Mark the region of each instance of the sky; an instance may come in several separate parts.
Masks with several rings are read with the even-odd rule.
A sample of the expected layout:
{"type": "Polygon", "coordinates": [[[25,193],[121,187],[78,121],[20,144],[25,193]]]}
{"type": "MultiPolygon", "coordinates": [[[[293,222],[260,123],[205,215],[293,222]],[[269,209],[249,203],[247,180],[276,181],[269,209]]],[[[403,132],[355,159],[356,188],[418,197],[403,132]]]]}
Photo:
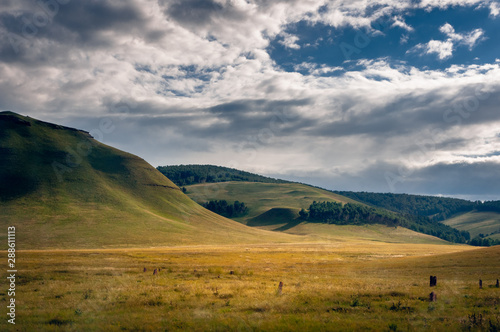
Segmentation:
{"type": "Polygon", "coordinates": [[[0,4],[0,108],[47,121],[87,130],[99,141],[140,156],[154,166],[185,164],[214,164],[311,184],[327,189],[440,195],[483,200],[500,200],[500,2],[490,0],[272,0],[81,0],[3,0],[0,4]]]}

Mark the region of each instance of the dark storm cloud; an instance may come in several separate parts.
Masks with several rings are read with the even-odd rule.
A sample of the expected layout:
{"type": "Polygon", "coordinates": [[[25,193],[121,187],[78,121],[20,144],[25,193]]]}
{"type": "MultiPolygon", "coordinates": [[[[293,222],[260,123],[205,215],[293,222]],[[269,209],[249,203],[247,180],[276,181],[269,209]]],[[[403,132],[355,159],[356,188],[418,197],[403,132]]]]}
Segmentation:
{"type": "Polygon", "coordinates": [[[216,21],[231,21],[244,20],[246,17],[245,13],[240,12],[234,5],[229,2],[223,4],[210,0],[160,0],[159,4],[164,8],[164,12],[166,16],[174,20],[183,26],[195,28],[198,27],[206,27],[212,23],[216,23],[216,21]]]}
{"type": "Polygon", "coordinates": [[[464,198],[486,200],[500,196],[500,187],[493,185],[500,182],[500,164],[493,162],[463,163],[441,163],[426,167],[409,170],[406,176],[399,175],[401,164],[382,162],[376,162],[366,167],[363,171],[357,173],[343,172],[322,172],[306,174],[302,176],[297,176],[286,174],[272,174],[276,177],[313,184],[327,189],[359,191],[408,193],[454,196],[458,194],[464,198]]]}
{"type": "Polygon", "coordinates": [[[86,48],[103,48],[113,46],[116,42],[116,35],[123,35],[144,34],[148,40],[157,40],[163,33],[153,30],[146,29],[147,18],[143,16],[139,7],[132,1],[122,1],[118,2],[90,0],[91,1],[75,1],[59,4],[53,0],[50,6],[39,5],[48,2],[20,1],[15,9],[6,8],[0,15],[0,33],[3,37],[0,42],[0,61],[9,62],[27,62],[34,63],[46,61],[32,55],[41,51],[47,53],[55,46],[59,52],[66,51],[71,47],[86,48]],[[113,35],[105,36],[106,31],[112,31],[113,35]]]}
{"type": "Polygon", "coordinates": [[[479,162],[475,163],[456,163],[450,164],[442,163],[417,170],[412,175],[408,176],[408,181],[402,181],[401,187],[412,192],[427,192],[435,194],[452,195],[458,193],[466,195],[500,195],[500,188],[492,184],[500,184],[500,164],[493,162],[479,162]]]}
{"type": "Polygon", "coordinates": [[[448,130],[456,126],[465,126],[481,124],[488,124],[492,122],[500,121],[500,113],[497,108],[500,103],[500,86],[489,87],[492,91],[480,91],[485,87],[481,85],[471,85],[449,96],[447,91],[431,91],[423,94],[411,93],[402,96],[398,96],[395,100],[380,107],[374,106],[369,113],[350,114],[349,104],[354,108],[364,104],[363,100],[357,100],[357,103],[353,103],[349,96],[345,101],[339,98],[339,103],[343,105],[344,113],[343,119],[322,124],[310,131],[310,135],[318,135],[332,137],[363,135],[369,135],[375,137],[390,137],[406,135],[432,129],[448,130]]]}
{"type": "Polygon", "coordinates": [[[212,19],[218,16],[221,16],[227,13],[223,5],[210,0],[188,0],[170,1],[159,1],[163,6],[167,6],[165,13],[170,17],[182,24],[191,25],[205,25],[211,22],[212,19]]]}
{"type": "Polygon", "coordinates": [[[299,130],[313,126],[317,121],[308,119],[304,113],[297,109],[301,107],[314,105],[314,100],[307,98],[303,99],[291,100],[277,100],[273,101],[265,100],[240,100],[218,105],[208,109],[211,114],[221,121],[210,128],[204,129],[200,132],[207,136],[221,134],[235,136],[256,134],[264,130],[268,130],[272,132],[278,132],[283,135],[299,132],[299,130]]]}
{"type": "Polygon", "coordinates": [[[135,26],[139,25],[138,27],[142,26],[145,19],[141,14],[139,9],[132,1],[126,1],[115,2],[95,0],[85,1],[73,1],[60,7],[59,13],[55,17],[55,22],[71,31],[80,35],[80,39],[84,42],[97,31],[116,30],[126,33],[135,26]]]}
{"type": "Polygon", "coordinates": [[[146,102],[139,103],[131,107],[126,102],[120,103],[114,103],[109,100],[105,102],[106,107],[110,108],[113,114],[111,118],[121,118],[125,116],[138,127],[143,128],[144,132],[149,132],[163,129],[172,130],[181,135],[188,133],[191,139],[212,140],[222,140],[239,141],[244,140],[251,135],[257,135],[263,131],[269,132],[275,135],[285,135],[296,132],[303,128],[313,126],[316,121],[305,118],[297,108],[313,104],[311,99],[287,100],[280,100],[270,101],[262,99],[260,100],[238,100],[204,109],[184,108],[180,109],[170,108],[146,102]]]}
{"type": "Polygon", "coordinates": [[[241,119],[248,117],[248,112],[258,112],[259,116],[263,116],[265,117],[274,112],[285,109],[291,112],[296,107],[305,106],[314,104],[313,100],[309,98],[304,99],[292,100],[279,100],[275,101],[263,99],[245,100],[238,100],[218,105],[210,108],[209,111],[217,116],[228,119],[234,118],[241,119]]]}

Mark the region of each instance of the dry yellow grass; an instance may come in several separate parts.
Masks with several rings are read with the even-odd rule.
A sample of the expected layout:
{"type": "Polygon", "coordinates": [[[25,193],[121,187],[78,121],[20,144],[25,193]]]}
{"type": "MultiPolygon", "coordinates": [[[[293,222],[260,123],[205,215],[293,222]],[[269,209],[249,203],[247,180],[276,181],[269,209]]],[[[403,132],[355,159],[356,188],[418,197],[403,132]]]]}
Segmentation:
{"type": "MultiPolygon", "coordinates": [[[[194,246],[142,249],[23,251],[18,253],[17,329],[21,331],[43,330],[90,331],[239,330],[249,331],[286,330],[381,330],[427,330],[446,331],[473,328],[487,328],[490,323],[499,325],[500,289],[488,287],[500,276],[500,247],[480,249],[463,246],[416,244],[392,244],[352,240],[340,243],[314,243],[211,246],[194,246]],[[438,287],[431,289],[428,285],[430,275],[438,275],[438,287]],[[432,289],[439,295],[437,303],[429,303],[427,299],[432,289]],[[276,293],[279,281],[284,283],[282,296],[276,293]],[[480,290],[477,285],[479,277],[484,280],[484,289],[480,290]],[[153,276],[153,268],[161,268],[159,275],[153,276]]],[[[2,319],[0,329],[5,330],[7,323],[2,319]]],[[[6,294],[2,293],[0,299],[5,306],[6,294]]]]}

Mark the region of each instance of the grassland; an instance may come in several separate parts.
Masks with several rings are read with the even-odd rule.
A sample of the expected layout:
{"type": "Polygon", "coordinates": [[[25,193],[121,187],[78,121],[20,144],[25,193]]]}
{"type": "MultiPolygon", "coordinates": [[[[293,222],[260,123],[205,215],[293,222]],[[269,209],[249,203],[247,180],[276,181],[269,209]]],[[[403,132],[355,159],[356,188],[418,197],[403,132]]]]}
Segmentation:
{"type": "MultiPolygon", "coordinates": [[[[452,227],[462,230],[468,231],[472,237],[476,237],[480,234],[490,234],[494,232],[500,231],[500,214],[493,212],[479,212],[476,211],[463,214],[453,218],[448,219],[442,222],[452,227]]],[[[489,236],[489,238],[496,239],[500,239],[500,233],[489,236]]]]}
{"type": "MultiPolygon", "coordinates": [[[[148,249],[74,250],[26,251],[17,253],[19,274],[16,295],[17,313],[15,329],[19,331],[189,331],[261,331],[278,330],[301,331],[355,331],[362,330],[385,331],[437,331],[486,330],[491,326],[499,328],[500,289],[491,286],[500,275],[500,247],[482,249],[453,245],[391,244],[354,240],[348,242],[304,244],[275,244],[236,246],[194,246],[148,249]],[[438,287],[429,288],[429,275],[438,276],[438,287]],[[437,292],[437,302],[428,302],[428,296],[431,291],[437,292]],[[280,280],[284,283],[282,294],[277,293],[280,280]],[[484,288],[479,290],[478,281],[482,277],[484,288]],[[158,275],[152,274],[153,268],[161,268],[158,275]]],[[[5,308],[6,295],[4,291],[0,296],[0,304],[5,308]]],[[[7,330],[6,319],[1,319],[0,330],[7,330]]]]}

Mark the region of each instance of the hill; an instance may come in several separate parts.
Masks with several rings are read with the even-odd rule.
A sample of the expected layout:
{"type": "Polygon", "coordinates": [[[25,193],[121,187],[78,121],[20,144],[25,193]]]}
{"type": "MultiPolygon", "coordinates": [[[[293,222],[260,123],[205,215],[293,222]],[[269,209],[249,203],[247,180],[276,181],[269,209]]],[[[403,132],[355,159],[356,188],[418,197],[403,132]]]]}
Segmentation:
{"type": "Polygon", "coordinates": [[[495,240],[500,240],[500,214],[496,212],[492,212],[472,211],[443,221],[445,224],[458,229],[468,231],[473,238],[478,236],[495,240]]]}
{"type": "Polygon", "coordinates": [[[160,172],[173,181],[176,185],[181,186],[204,183],[213,183],[233,181],[255,182],[268,183],[287,183],[288,181],[276,179],[255,174],[231,168],[211,165],[178,165],[174,166],[162,166],[156,167],[160,172]]]}
{"type": "MultiPolygon", "coordinates": [[[[409,217],[382,209],[372,208],[348,198],[326,190],[297,183],[274,184],[270,183],[227,182],[223,183],[209,183],[187,186],[187,194],[194,200],[202,204],[213,200],[224,200],[230,203],[236,200],[244,203],[248,208],[248,214],[233,219],[250,226],[296,234],[306,234],[302,232],[297,233],[297,229],[308,229],[313,234],[331,234],[342,229],[341,225],[351,229],[351,235],[356,233],[356,227],[364,227],[357,232],[362,233],[368,228],[373,229],[377,228],[377,232],[389,232],[390,228],[384,225],[400,225],[415,231],[432,235],[454,242],[465,242],[468,237],[466,232],[460,232],[446,225],[431,221],[424,217],[409,217]],[[341,203],[352,212],[363,211],[369,215],[356,214],[348,217],[344,214],[341,221],[335,218],[331,220],[316,218],[305,220],[299,216],[301,210],[310,209],[314,201],[319,202],[341,203]]],[[[413,236],[418,233],[407,231],[413,236]]],[[[374,238],[378,237],[372,234],[374,238]]]]}
{"type": "MultiPolygon", "coordinates": [[[[238,200],[245,203],[249,210],[245,216],[234,219],[245,224],[260,216],[260,220],[264,220],[262,214],[274,208],[278,208],[283,212],[289,210],[285,214],[289,216],[288,221],[293,220],[298,217],[300,209],[307,209],[313,201],[323,201],[349,203],[356,203],[351,199],[320,189],[297,183],[282,183],[282,184],[250,182],[225,182],[221,183],[210,183],[187,186],[187,195],[197,202],[204,203],[213,200],[220,200],[233,201],[238,200]]],[[[275,221],[276,214],[271,218],[267,218],[271,222],[275,221]]],[[[279,217],[280,221],[284,221],[283,217],[279,217]]]]}
{"type": "Polygon", "coordinates": [[[450,226],[459,230],[469,232],[471,237],[492,240],[491,244],[498,244],[497,240],[500,241],[500,201],[473,202],[466,200],[446,197],[385,193],[354,192],[342,191],[334,191],[334,192],[370,205],[371,206],[380,207],[403,214],[426,217],[433,221],[439,221],[446,225],[450,226]]]}
{"type": "MultiPolygon", "coordinates": [[[[171,181],[141,158],[103,144],[93,139],[87,132],[37,120],[10,112],[0,112],[0,211],[2,228],[15,225],[18,247],[22,249],[53,248],[147,247],[186,244],[239,243],[250,243],[268,241],[292,241],[294,237],[250,228],[206,210],[190,199],[171,181]]],[[[2,231],[2,241],[7,236],[2,231]]]]}

